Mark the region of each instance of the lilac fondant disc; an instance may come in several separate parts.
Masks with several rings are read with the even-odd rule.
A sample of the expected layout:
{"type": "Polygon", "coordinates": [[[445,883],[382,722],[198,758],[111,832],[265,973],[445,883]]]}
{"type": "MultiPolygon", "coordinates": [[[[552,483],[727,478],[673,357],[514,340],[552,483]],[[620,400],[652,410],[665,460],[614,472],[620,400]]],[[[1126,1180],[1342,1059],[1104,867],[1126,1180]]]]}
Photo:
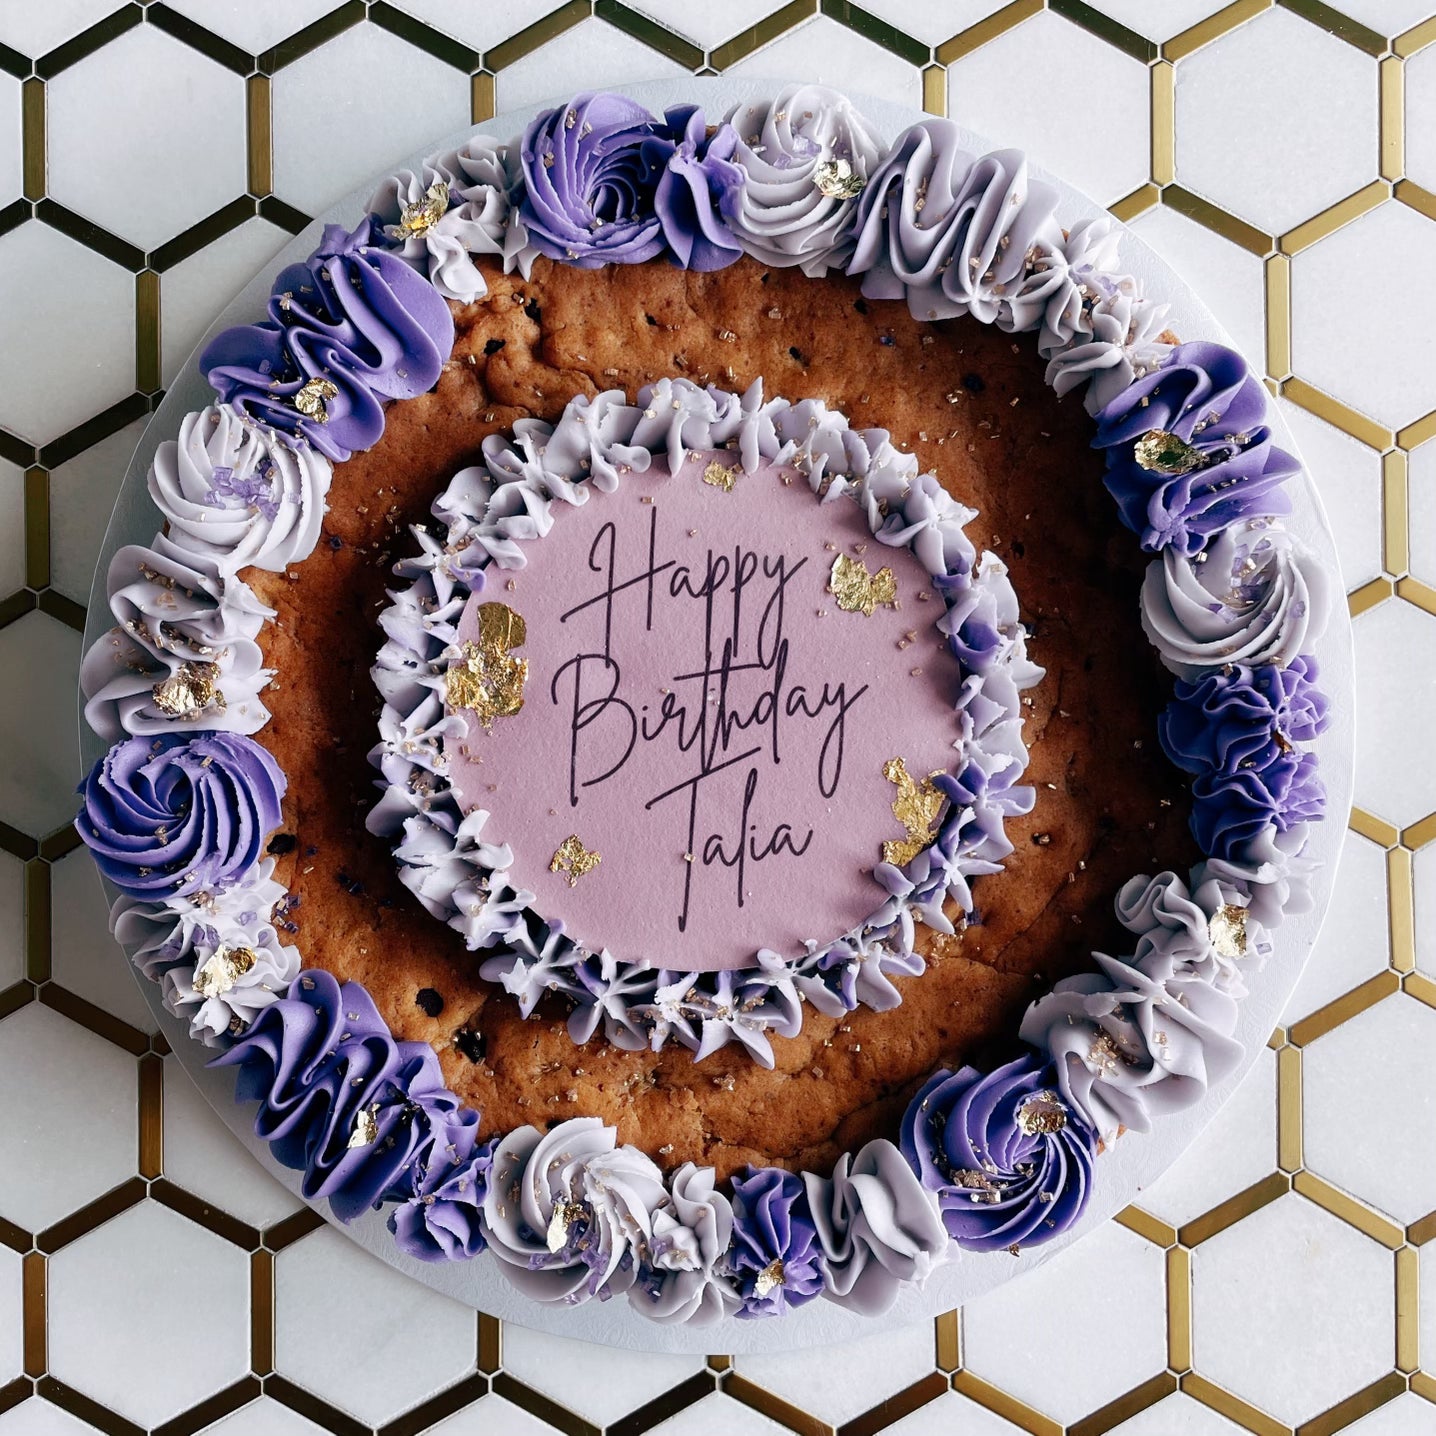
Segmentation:
{"type": "Polygon", "coordinates": [[[510,844],[513,880],[580,945],[624,959],[692,972],[748,967],[765,947],[789,957],[860,925],[887,896],[871,874],[886,840],[908,836],[892,809],[900,790],[884,770],[897,757],[915,782],[953,767],[959,668],[933,624],[944,610],[927,574],[907,549],[874,542],[860,505],[845,500],[820,504],[796,470],[767,465],[716,484],[738,460],[732,453],[699,453],[674,478],[661,456],[610,494],[591,489],[582,507],[559,506],[551,532],[527,548],[521,571],[490,570],[490,582],[470,599],[459,629],[460,642],[479,643],[481,605],[501,602],[525,621],[525,641],[509,655],[528,664],[522,710],[484,724],[467,711],[468,740],[450,746],[451,776],[465,811],[488,810],[485,840],[510,844]],[[829,584],[838,555],[894,578],[896,605],[876,602],[871,613],[840,606],[829,584]],[[558,854],[571,837],[600,859],[580,874],[558,854]]]}

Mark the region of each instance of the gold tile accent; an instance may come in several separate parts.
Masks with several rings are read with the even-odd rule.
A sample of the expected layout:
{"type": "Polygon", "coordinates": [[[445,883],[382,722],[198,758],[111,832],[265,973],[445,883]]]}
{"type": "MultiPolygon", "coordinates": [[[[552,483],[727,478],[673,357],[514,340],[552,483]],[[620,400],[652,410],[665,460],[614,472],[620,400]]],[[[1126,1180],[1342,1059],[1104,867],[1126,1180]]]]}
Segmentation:
{"type": "Polygon", "coordinates": [[[27,1376],[40,1377],[45,1375],[48,1363],[47,1346],[47,1281],[46,1258],[39,1252],[30,1252],[22,1258],[22,1335],[23,1371],[27,1376]]]}
{"type": "Polygon", "coordinates": [[[1436,41],[1436,15],[1420,22],[1396,38],[1392,46],[1395,55],[1403,59],[1409,59],[1427,46],[1436,41]]]}
{"type": "Polygon", "coordinates": [[[1049,9],[1120,52],[1144,64],[1150,64],[1158,57],[1158,46],[1144,36],[1129,28],[1085,0],[1047,0],[1049,9]]]}
{"type": "Polygon", "coordinates": [[[1370,1385],[1346,1398],[1327,1411],[1303,1424],[1299,1429],[1299,1436],[1332,1436],[1388,1402],[1406,1390],[1407,1383],[1399,1373],[1391,1372],[1370,1385]]]}
{"type": "Polygon", "coordinates": [[[51,873],[49,864],[38,858],[26,862],[23,873],[26,975],[30,982],[43,983],[50,978],[51,894],[51,873]]]}
{"type": "Polygon", "coordinates": [[[1192,1364],[1191,1253],[1186,1247],[1174,1246],[1165,1255],[1167,1326],[1167,1359],[1170,1369],[1179,1373],[1190,1369],[1192,1364]]]}
{"type": "Polygon", "coordinates": [[[253,1373],[263,1376],[272,1372],[274,1363],[274,1255],[269,1250],[261,1249],[250,1253],[250,1362],[253,1373]]]}
{"type": "Polygon", "coordinates": [[[1395,826],[1378,817],[1358,808],[1353,808],[1349,817],[1348,824],[1352,831],[1383,847],[1389,848],[1400,840],[1400,835],[1395,826]]]}
{"type": "Polygon", "coordinates": [[[1415,928],[1412,853],[1409,849],[1399,846],[1388,850],[1386,857],[1386,869],[1389,908],[1388,929],[1392,967],[1399,973],[1412,973],[1415,968],[1415,928]]]}
{"type": "Polygon", "coordinates": [[[159,1177],[163,1169],[163,1061],[157,1054],[149,1053],[141,1057],[138,1065],[139,1079],[138,1144],[137,1169],[140,1176],[151,1179],[159,1177]]]}
{"type": "Polygon", "coordinates": [[[709,63],[715,71],[720,73],[728,67],[774,40],[803,21],[819,12],[818,0],[790,0],[790,3],[736,35],[713,50],[709,58],[709,63]]]}
{"type": "Polygon", "coordinates": [[[943,66],[936,64],[925,66],[922,72],[922,106],[925,112],[932,115],[942,117],[947,115],[947,73],[943,66]]]}
{"type": "Polygon", "coordinates": [[[1400,977],[1388,969],[1376,975],[1292,1026],[1290,1030],[1290,1038],[1294,1046],[1303,1047],[1325,1035],[1342,1023],[1358,1015],[1400,989],[1400,977]]]}
{"type": "Polygon", "coordinates": [[[1399,445],[1408,451],[1413,450],[1436,435],[1436,410],[1398,431],[1396,438],[1399,445]]]}
{"type": "Polygon", "coordinates": [[[1379,97],[1379,175],[1390,182],[1399,180],[1404,173],[1405,155],[1404,114],[1404,64],[1397,56],[1387,56],[1381,60],[1378,69],[1379,97]]]}
{"type": "Polygon", "coordinates": [[[1063,1436],[1063,1427],[1044,1414],[1028,1406],[1017,1398],[977,1376],[969,1370],[959,1370],[952,1378],[953,1389],[979,1405],[1017,1426],[1032,1436],[1063,1436]]]}
{"type": "Polygon", "coordinates": [[[934,48],[935,58],[944,65],[951,65],[1040,12],[1044,7],[1044,0],[1011,0],[1007,5],[934,48]]]}
{"type": "Polygon", "coordinates": [[[1409,566],[1409,487],[1407,454],[1398,448],[1382,455],[1382,471],[1383,565],[1388,573],[1403,574],[1409,566]]]}
{"type": "Polygon", "coordinates": [[[1290,258],[1281,254],[1273,254],[1266,259],[1264,265],[1266,358],[1268,373],[1280,382],[1289,379],[1292,369],[1291,346],[1291,313],[1290,258]]]}
{"type": "Polygon", "coordinates": [[[471,122],[475,124],[485,123],[496,115],[496,78],[491,72],[479,71],[471,76],[471,122]]]}
{"type": "Polygon", "coordinates": [[[249,194],[259,198],[271,193],[273,172],[271,86],[269,75],[255,74],[246,80],[246,98],[247,182],[249,194]]]}
{"type": "Polygon", "coordinates": [[[1264,257],[1275,248],[1275,239],[1270,235],[1224,211],[1210,201],[1174,183],[1163,190],[1163,202],[1188,218],[1222,236],[1251,253],[1264,257]]]}
{"type": "Polygon", "coordinates": [[[1391,197],[1391,185],[1385,180],[1377,179],[1281,236],[1279,243],[1284,254],[1295,255],[1370,211],[1391,197]]]}
{"type": "Polygon", "coordinates": [[[1177,1378],[1168,1372],[1160,1372],[1132,1390],[1118,1397],[1097,1411],[1067,1427],[1067,1436],[1101,1436],[1128,1421],[1178,1390],[1177,1378]]]}
{"type": "Polygon", "coordinates": [[[24,481],[25,566],[25,583],[32,588],[39,589],[46,587],[50,579],[50,517],[49,506],[50,484],[48,471],[36,464],[25,470],[24,481]]]}
{"type": "Polygon", "coordinates": [[[1276,0],[1279,6],[1309,21],[1326,32],[1343,40],[1373,57],[1381,55],[1387,48],[1385,39],[1379,34],[1363,24],[1341,13],[1323,0],[1276,0]]]}
{"type": "Polygon", "coordinates": [[[1183,1226],[1178,1233],[1182,1246],[1190,1248],[1197,1246],[1286,1194],[1290,1189],[1290,1180],[1280,1173],[1273,1173],[1183,1226]]]}
{"type": "Polygon", "coordinates": [[[1403,992],[1429,1007],[1436,1008],[1436,981],[1423,972],[1410,972],[1401,977],[1401,987],[1403,992]]]}
{"type": "Polygon", "coordinates": [[[147,268],[135,275],[136,320],[135,386],[143,393],[151,393],[161,388],[161,350],[160,277],[154,270],[147,268]]]}
{"type": "Polygon", "coordinates": [[[1278,1166],[1280,1171],[1290,1173],[1300,1168],[1303,1160],[1302,1104],[1302,1059],[1300,1049],[1286,1044],[1277,1051],[1277,1130],[1278,1166]]]}
{"type": "Polygon", "coordinates": [[[803,1436],[831,1436],[831,1429],[827,1423],[751,1381],[737,1371],[733,1371],[724,1380],[722,1389],[726,1395],[782,1426],[803,1436]]]}
{"type": "Polygon", "coordinates": [[[1154,184],[1164,187],[1175,180],[1175,67],[1169,60],[1160,60],[1151,65],[1151,177],[1154,184]]]}
{"type": "Polygon", "coordinates": [[[1420,1264],[1417,1252],[1411,1246],[1404,1246],[1395,1253],[1396,1317],[1396,1367],[1400,1372],[1410,1373],[1419,1367],[1419,1300],[1420,1264]]]}
{"type": "Polygon", "coordinates": [[[961,1364],[961,1339],[960,1312],[954,1310],[938,1316],[935,1322],[935,1359],[938,1370],[949,1373],[958,1369],[961,1364]]]}
{"type": "Polygon", "coordinates": [[[1393,596],[1395,592],[1395,585],[1390,579],[1380,578],[1371,581],[1348,594],[1348,607],[1353,618],[1367,612],[1393,596]]]}
{"type": "Polygon", "coordinates": [[[483,1313],[478,1313],[478,1368],[482,1373],[492,1374],[500,1370],[502,1358],[502,1324],[498,1319],[483,1313]]]}
{"type": "Polygon", "coordinates": [[[1110,214],[1124,223],[1130,223],[1141,215],[1156,207],[1161,201],[1161,192],[1155,184],[1145,183],[1129,194],[1112,203],[1109,207],[1110,214]]]}
{"type": "Polygon", "coordinates": [[[1400,841],[1414,852],[1429,842],[1436,840],[1436,814],[1432,814],[1403,830],[1400,836],[1400,841]]]}
{"type": "Polygon", "coordinates": [[[1407,576],[1398,580],[1395,585],[1395,592],[1398,597],[1431,614],[1436,615],[1436,589],[1421,581],[1407,576]]]}
{"type": "Polygon", "coordinates": [[[1262,1411],[1221,1388],[1194,1371],[1180,1378],[1180,1388],[1187,1395],[1258,1436],[1291,1436],[1290,1429],[1262,1411]]]}
{"type": "Polygon", "coordinates": [[[23,81],[21,96],[22,193],[27,200],[38,201],[45,196],[47,183],[46,94],[44,81],[33,77],[23,81]]]}
{"type": "Polygon", "coordinates": [[[1436,219],[1436,196],[1426,189],[1407,179],[1401,179],[1393,186],[1393,195],[1395,199],[1429,218],[1436,219]]]}
{"type": "Polygon", "coordinates": [[[1241,25],[1272,6],[1273,0],[1235,0],[1235,2],[1165,42],[1162,48],[1163,57],[1173,62],[1182,59],[1241,25]]]}
{"type": "Polygon", "coordinates": [[[1117,1214],[1113,1219],[1118,1224],[1157,1246],[1165,1248],[1174,1246],[1178,1240],[1176,1229],[1133,1204],[1117,1214]]]}
{"type": "Polygon", "coordinates": [[[1281,394],[1309,412],[1369,446],[1383,451],[1392,446],[1394,439],[1392,431],[1298,377],[1294,377],[1283,382],[1280,387],[1281,394]]]}
{"type": "Polygon", "coordinates": [[[1399,1225],[1329,1183],[1312,1172],[1304,1170],[1294,1174],[1293,1189],[1310,1201],[1394,1252],[1405,1240],[1404,1231],[1399,1225]]]}

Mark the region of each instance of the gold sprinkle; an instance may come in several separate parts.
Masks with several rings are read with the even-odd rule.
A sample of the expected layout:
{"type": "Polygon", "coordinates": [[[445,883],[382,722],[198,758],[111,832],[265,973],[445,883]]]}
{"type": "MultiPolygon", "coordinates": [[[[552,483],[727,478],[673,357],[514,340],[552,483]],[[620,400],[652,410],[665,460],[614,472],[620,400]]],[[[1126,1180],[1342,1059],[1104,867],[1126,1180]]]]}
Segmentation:
{"type": "Polygon", "coordinates": [[[1211,917],[1208,924],[1209,937],[1215,950],[1219,956],[1230,959],[1239,959],[1245,956],[1248,950],[1247,920],[1248,912],[1245,907],[1231,904],[1223,904],[1211,917]]]}
{"type": "Polygon", "coordinates": [[[561,1198],[555,1203],[546,1235],[547,1248],[552,1254],[561,1251],[567,1243],[569,1227],[583,1217],[583,1209],[580,1203],[561,1198]]]}
{"type": "Polygon", "coordinates": [[[1016,1123],[1023,1134],[1028,1136],[1053,1135],[1061,1132],[1067,1124],[1067,1109],[1055,1092],[1045,1090],[1035,1093],[1024,1101],[1015,1114],[1016,1123]]]}
{"type": "Polygon", "coordinates": [[[196,970],[194,981],[195,990],[205,999],[219,996],[231,990],[240,977],[252,969],[258,958],[253,950],[247,947],[221,947],[196,970]]]}
{"type": "Polygon", "coordinates": [[[738,476],[738,466],[727,467],[715,459],[709,463],[703,471],[702,478],[704,483],[726,492],[733,492],[738,476]]]}
{"type": "Polygon", "coordinates": [[[871,574],[863,562],[839,553],[833,562],[827,590],[834,595],[839,608],[845,611],[862,613],[866,617],[872,616],[877,606],[898,607],[896,578],[891,568],[884,567],[871,574]]]}
{"type": "Polygon", "coordinates": [[[188,720],[196,718],[210,708],[222,711],[226,707],[224,695],[216,683],[218,668],[214,664],[185,662],[170,676],[153,687],[152,694],[154,706],[167,717],[188,720]]]}
{"type": "Polygon", "coordinates": [[[526,627],[524,619],[506,604],[489,602],[478,606],[479,641],[466,641],[462,647],[463,658],[446,673],[446,700],[450,709],[468,709],[477,715],[485,729],[491,729],[495,718],[517,714],[524,705],[524,688],[528,674],[528,660],[511,657],[510,650],[526,643],[526,627]]]}
{"type": "Polygon", "coordinates": [[[1177,435],[1165,430],[1149,430],[1138,439],[1134,447],[1134,459],[1142,469],[1167,475],[1184,475],[1201,466],[1202,456],[1200,451],[1177,435]]]}
{"type": "Polygon", "coordinates": [[[362,1148],[373,1144],[378,1138],[378,1125],[377,1121],[378,1103],[377,1102],[360,1109],[356,1115],[354,1126],[347,1144],[348,1149],[362,1148]]]}
{"type": "Polygon", "coordinates": [[[832,158],[818,164],[813,170],[813,184],[826,197],[844,200],[855,198],[865,186],[866,180],[854,170],[846,159],[832,158]]]}
{"type": "Polygon", "coordinates": [[[553,854],[549,867],[550,872],[563,874],[571,888],[576,886],[579,879],[596,868],[601,861],[601,854],[596,850],[588,850],[577,835],[569,835],[553,854]]]}
{"type": "Polygon", "coordinates": [[[400,241],[424,235],[443,218],[449,207],[450,189],[448,182],[442,179],[434,182],[419,200],[404,207],[398,224],[386,225],[384,232],[388,238],[400,241]]]}
{"type": "Polygon", "coordinates": [[[317,377],[306,382],[295,394],[292,403],[301,414],[322,424],[328,422],[327,402],[338,396],[339,388],[327,378],[317,377]]]}
{"type": "Polygon", "coordinates": [[[906,838],[902,840],[885,840],[882,845],[882,861],[903,868],[933,842],[937,835],[937,823],[945,801],[943,796],[934,786],[932,780],[941,774],[934,772],[919,783],[912,778],[902,757],[893,757],[883,767],[884,776],[897,786],[898,792],[891,805],[893,814],[904,827],[906,838]]]}
{"type": "Polygon", "coordinates": [[[754,1295],[760,1298],[764,1297],[777,1287],[784,1285],[784,1265],[781,1258],[775,1258],[770,1264],[759,1272],[754,1282],[754,1295]]]}

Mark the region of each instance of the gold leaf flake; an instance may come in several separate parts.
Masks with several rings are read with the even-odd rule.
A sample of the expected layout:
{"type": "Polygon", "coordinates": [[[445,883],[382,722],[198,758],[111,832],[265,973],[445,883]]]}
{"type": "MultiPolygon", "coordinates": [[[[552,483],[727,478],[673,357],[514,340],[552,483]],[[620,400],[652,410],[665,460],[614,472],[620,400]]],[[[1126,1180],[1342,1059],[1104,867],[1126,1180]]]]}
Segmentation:
{"type": "Polygon", "coordinates": [[[728,467],[715,460],[707,465],[702,475],[703,483],[731,493],[738,479],[738,466],[728,467]]]}
{"type": "Polygon", "coordinates": [[[884,776],[897,786],[898,791],[891,805],[893,814],[903,826],[907,836],[902,840],[885,840],[882,845],[882,861],[898,867],[906,866],[937,837],[937,825],[945,800],[931,781],[941,774],[935,771],[919,783],[909,775],[904,758],[894,756],[883,767],[884,776]]]}
{"type": "Polygon", "coordinates": [[[338,387],[327,378],[318,377],[308,380],[296,393],[292,401],[295,408],[302,414],[322,424],[328,422],[327,402],[337,396],[339,392],[338,387]]]}
{"type": "Polygon", "coordinates": [[[1189,473],[1201,466],[1203,457],[1199,450],[1175,434],[1165,430],[1151,430],[1142,435],[1135,443],[1134,458],[1141,468],[1166,475],[1178,476],[1189,473]]]}
{"type": "Polygon", "coordinates": [[[347,1143],[349,1149],[363,1148],[374,1143],[378,1136],[378,1125],[377,1121],[378,1103],[376,1102],[365,1108],[360,1108],[356,1115],[353,1129],[347,1143]]]}
{"type": "Polygon", "coordinates": [[[775,1258],[770,1264],[759,1272],[754,1283],[754,1295],[760,1298],[764,1297],[776,1288],[784,1284],[784,1265],[781,1258],[775,1258]]]}
{"type": "Polygon", "coordinates": [[[446,700],[450,709],[466,709],[475,713],[486,730],[492,728],[494,718],[516,715],[524,705],[524,688],[528,674],[528,660],[513,658],[508,651],[526,643],[526,627],[524,619],[505,604],[490,601],[479,606],[479,642],[467,641],[462,645],[462,657],[446,673],[446,700]]]}
{"type": "Polygon", "coordinates": [[[1068,1118],[1067,1109],[1055,1092],[1044,1090],[1033,1094],[1022,1103],[1015,1115],[1017,1125],[1023,1134],[1028,1136],[1055,1135],[1065,1128],[1068,1118]]]}
{"type": "Polygon", "coordinates": [[[398,224],[385,225],[386,237],[396,240],[422,236],[443,218],[449,207],[450,187],[446,180],[436,180],[419,200],[404,207],[398,224]]]}
{"type": "Polygon", "coordinates": [[[255,965],[258,957],[252,949],[245,947],[221,947],[199,966],[194,977],[194,986],[197,993],[205,999],[219,996],[231,990],[237,981],[255,965]]]}
{"type": "Polygon", "coordinates": [[[846,159],[832,158],[819,163],[813,170],[813,184],[824,196],[843,200],[855,198],[865,186],[866,180],[854,170],[846,159]]]}
{"type": "Polygon", "coordinates": [[[894,608],[898,607],[896,579],[891,567],[884,567],[870,574],[865,563],[841,553],[834,559],[827,590],[833,594],[840,609],[870,617],[879,605],[894,608]]]}
{"type": "Polygon", "coordinates": [[[567,1243],[570,1226],[583,1217],[583,1206],[578,1202],[560,1198],[555,1203],[546,1235],[547,1248],[552,1254],[561,1251],[567,1243]]]}
{"type": "Polygon", "coordinates": [[[222,711],[225,707],[225,697],[216,684],[218,669],[214,664],[185,662],[171,675],[153,687],[152,694],[154,706],[168,717],[178,719],[194,719],[210,708],[222,711]]]}
{"type": "Polygon", "coordinates": [[[1248,948],[1247,921],[1248,915],[1246,907],[1224,903],[1210,918],[1208,926],[1209,937],[1215,950],[1219,956],[1230,959],[1240,959],[1246,955],[1248,948]]]}
{"type": "Polygon", "coordinates": [[[597,867],[601,861],[601,854],[596,850],[588,850],[577,835],[569,835],[553,854],[549,867],[550,872],[563,874],[571,888],[576,886],[579,879],[597,867]]]}

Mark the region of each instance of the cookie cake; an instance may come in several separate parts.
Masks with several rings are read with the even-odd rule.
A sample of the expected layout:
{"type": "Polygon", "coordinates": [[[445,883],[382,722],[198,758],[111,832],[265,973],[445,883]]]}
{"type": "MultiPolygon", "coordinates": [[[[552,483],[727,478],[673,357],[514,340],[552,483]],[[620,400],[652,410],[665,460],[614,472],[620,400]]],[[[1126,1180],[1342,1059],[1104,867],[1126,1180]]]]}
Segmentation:
{"type": "Polygon", "coordinates": [[[592,92],[542,114],[508,143],[482,135],[382,184],[355,229],[329,225],[311,256],[277,275],[265,319],[220,332],[199,359],[215,397],[160,446],[149,475],[157,536],[114,554],[107,589],[115,621],[81,668],[87,721],[111,747],[85,780],[77,828],[113,889],[115,934],[257,1110],[256,1131],[342,1221],[381,1206],[401,1251],[427,1261],[492,1260],[526,1296],[559,1304],[618,1298],[660,1323],[774,1317],[821,1298],[873,1314],[957,1253],[1025,1250],[1080,1220],[1108,1151],[1194,1103],[1238,1065],[1237,1004],[1308,894],[1307,834],[1325,806],[1312,743],[1328,720],[1312,649],[1330,605],[1327,574],[1282,523],[1298,463],[1272,443],[1265,389],[1233,350],[1167,329],[1164,305],[1123,270],[1115,225],[1058,223],[1058,195],[1013,151],[968,155],[949,121],[925,118],[887,145],[839,93],[798,85],[719,117],[592,92]]]}

